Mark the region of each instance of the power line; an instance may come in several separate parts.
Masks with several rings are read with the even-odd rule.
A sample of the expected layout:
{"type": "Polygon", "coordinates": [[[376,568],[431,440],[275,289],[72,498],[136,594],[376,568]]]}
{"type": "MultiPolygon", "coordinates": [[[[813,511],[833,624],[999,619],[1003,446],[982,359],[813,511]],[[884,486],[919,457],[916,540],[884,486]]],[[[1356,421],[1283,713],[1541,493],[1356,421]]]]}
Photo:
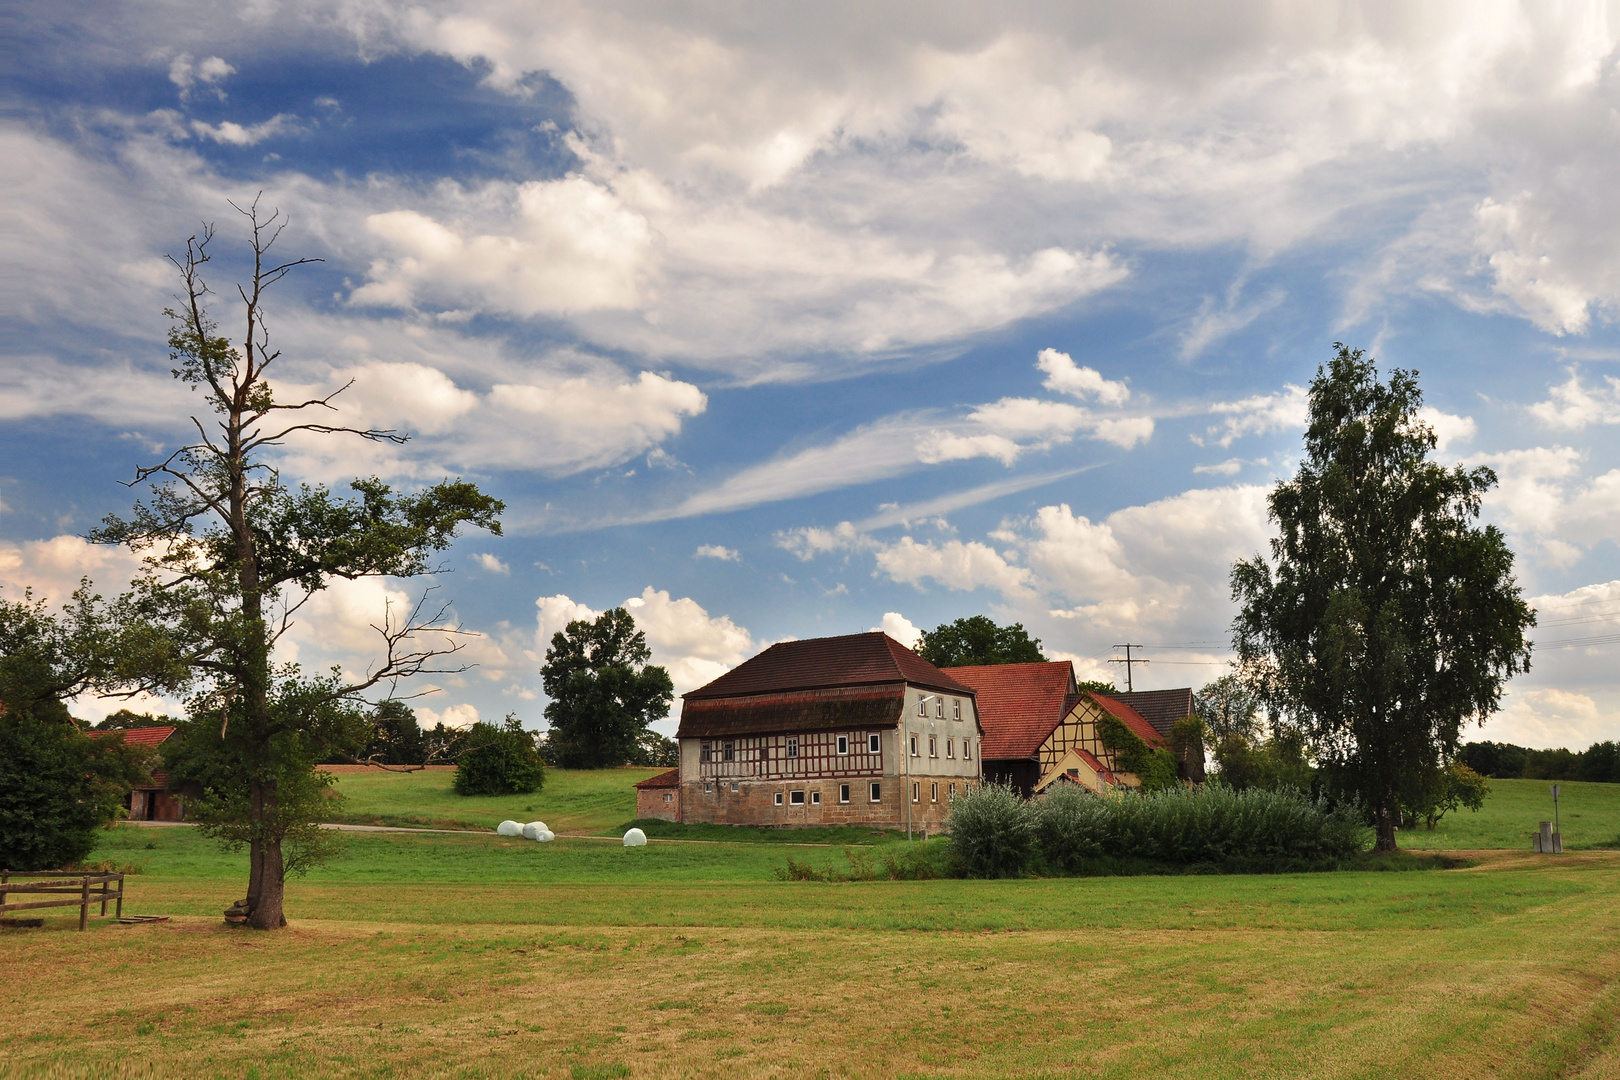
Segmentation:
{"type": "Polygon", "coordinates": [[[1131,644],[1113,645],[1114,649],[1124,649],[1127,655],[1123,660],[1115,658],[1108,661],[1110,663],[1124,663],[1127,673],[1127,692],[1134,692],[1133,673],[1133,664],[1145,664],[1151,662],[1144,659],[1133,659],[1131,650],[1146,647],[1139,644],[1131,644]]]}

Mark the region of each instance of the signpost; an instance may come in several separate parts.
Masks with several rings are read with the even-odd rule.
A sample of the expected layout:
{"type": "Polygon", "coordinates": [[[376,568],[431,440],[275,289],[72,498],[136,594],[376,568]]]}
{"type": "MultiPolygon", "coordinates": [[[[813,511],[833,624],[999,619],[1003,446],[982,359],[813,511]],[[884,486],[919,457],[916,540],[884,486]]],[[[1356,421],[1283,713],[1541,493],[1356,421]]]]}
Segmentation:
{"type": "Polygon", "coordinates": [[[1559,808],[1560,784],[1551,784],[1550,788],[1555,807],[1555,833],[1561,836],[1561,825],[1559,819],[1559,808]]]}

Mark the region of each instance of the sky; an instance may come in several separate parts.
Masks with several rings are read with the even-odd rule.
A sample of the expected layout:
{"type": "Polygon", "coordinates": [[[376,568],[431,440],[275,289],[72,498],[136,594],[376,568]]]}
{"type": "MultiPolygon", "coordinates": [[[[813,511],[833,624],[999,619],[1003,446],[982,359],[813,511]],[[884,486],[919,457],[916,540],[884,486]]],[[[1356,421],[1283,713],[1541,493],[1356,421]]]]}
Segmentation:
{"type": "MultiPolygon", "coordinates": [[[[1462,3],[581,4],[499,0],[27,4],[6,30],[0,233],[0,595],[62,598],[82,574],[110,595],[136,568],[129,555],[81,539],[103,514],[128,510],[131,472],[186,441],[198,399],[170,376],[164,312],[179,283],[164,257],[212,222],[216,313],[229,330],[246,247],[238,205],[258,198],[287,217],[278,251],[319,260],[278,285],[268,308],[282,396],[341,387],[342,421],[409,431],[404,447],[312,436],[277,452],[284,480],[338,485],[373,474],[406,489],[461,476],[507,502],[504,536],[464,535],[427,580],[345,583],[316,598],[281,658],[359,672],[376,653],[375,621],[431,586],[467,630],[466,670],[405,688],[424,723],[517,718],[544,727],[539,670],[550,636],[569,622],[623,604],[684,692],[779,640],[884,629],[901,639],[967,614],[1020,622],[1082,677],[1122,678],[1115,645],[1141,643],[1137,689],[1202,685],[1229,669],[1232,563],[1267,547],[1266,493],[1298,463],[1308,382],[1339,340],[1419,375],[1442,461],[1491,466],[1501,479],[1483,507],[1517,552],[1516,578],[1540,615],[1533,662],[1477,737],[1572,748],[1620,736],[1620,548],[1620,4],[1462,3]]],[[[75,709],[93,719],[122,703],[82,699],[75,709]]]]}

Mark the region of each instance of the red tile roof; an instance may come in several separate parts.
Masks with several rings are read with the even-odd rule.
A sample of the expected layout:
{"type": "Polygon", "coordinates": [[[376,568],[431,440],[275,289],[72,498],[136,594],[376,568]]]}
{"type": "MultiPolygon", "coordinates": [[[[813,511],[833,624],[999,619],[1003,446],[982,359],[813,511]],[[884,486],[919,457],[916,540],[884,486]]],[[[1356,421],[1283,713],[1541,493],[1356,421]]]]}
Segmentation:
{"type": "Polygon", "coordinates": [[[973,691],[883,633],[875,632],[777,643],[707,685],[682,695],[687,700],[705,699],[787,691],[903,682],[936,690],[967,695],[973,691]]]}
{"type": "Polygon", "coordinates": [[[680,770],[675,768],[638,782],[634,786],[638,789],[667,788],[678,788],[680,784],[680,770]]]}
{"type": "Polygon", "coordinates": [[[157,726],[138,728],[106,730],[92,730],[85,733],[92,737],[114,736],[122,738],[126,745],[155,747],[168,739],[176,731],[176,726],[157,726]]]}
{"type": "Polygon", "coordinates": [[[1032,758],[1077,701],[1072,664],[1066,660],[1051,662],[944,668],[946,675],[975,689],[980,722],[984,732],[980,755],[985,760],[1032,758]]]}
{"type": "Polygon", "coordinates": [[[1167,740],[1131,706],[1115,698],[1095,693],[1088,695],[1106,711],[1121,721],[1133,732],[1151,747],[1168,747],[1167,740]]]}

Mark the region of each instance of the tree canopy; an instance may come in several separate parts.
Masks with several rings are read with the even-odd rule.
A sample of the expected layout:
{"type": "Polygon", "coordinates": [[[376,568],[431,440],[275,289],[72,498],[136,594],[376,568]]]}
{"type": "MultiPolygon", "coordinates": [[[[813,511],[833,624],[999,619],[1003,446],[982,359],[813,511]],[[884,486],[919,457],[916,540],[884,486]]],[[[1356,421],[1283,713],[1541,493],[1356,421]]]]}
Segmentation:
{"type": "Polygon", "coordinates": [[[460,745],[453,788],[460,795],[528,794],[540,790],[544,780],[545,765],[537,751],[533,735],[523,729],[516,717],[509,714],[501,726],[481,722],[473,725],[460,745]]]}
{"type": "Polygon", "coordinates": [[[975,615],[937,626],[934,630],[924,632],[916,651],[925,660],[937,667],[976,666],[1016,663],[1042,662],[1047,659],[1041,651],[1039,639],[1031,639],[1020,622],[1002,628],[987,616],[975,615]]]}
{"type": "Polygon", "coordinates": [[[650,722],[667,716],[673,697],[673,684],[665,668],[650,665],[651,653],[631,614],[623,608],[613,608],[592,621],[575,620],[553,636],[541,671],[545,693],[552,699],[544,711],[551,728],[547,738],[548,754],[564,768],[616,767],[637,759],[650,722]]]}
{"type": "Polygon", "coordinates": [[[1446,468],[1429,460],[1437,439],[1422,418],[1417,372],[1394,369],[1385,382],[1363,352],[1341,345],[1311,383],[1304,459],[1293,478],[1279,484],[1268,498],[1269,517],[1278,529],[1269,558],[1258,555],[1233,566],[1232,591],[1241,608],[1234,622],[1234,644],[1246,680],[1274,712],[1296,723],[1336,787],[1358,796],[1373,814],[1380,849],[1392,849],[1400,807],[1422,801],[1436,774],[1455,755],[1463,724],[1495,712],[1507,678],[1528,668],[1531,647],[1524,634],[1535,622],[1512,575],[1513,555],[1497,528],[1475,526],[1482,495],[1497,482],[1490,468],[1446,468]]]}

